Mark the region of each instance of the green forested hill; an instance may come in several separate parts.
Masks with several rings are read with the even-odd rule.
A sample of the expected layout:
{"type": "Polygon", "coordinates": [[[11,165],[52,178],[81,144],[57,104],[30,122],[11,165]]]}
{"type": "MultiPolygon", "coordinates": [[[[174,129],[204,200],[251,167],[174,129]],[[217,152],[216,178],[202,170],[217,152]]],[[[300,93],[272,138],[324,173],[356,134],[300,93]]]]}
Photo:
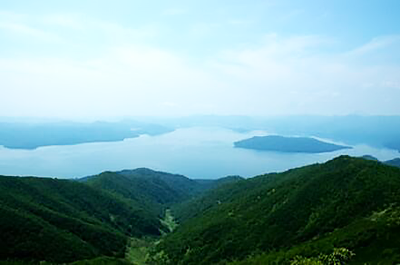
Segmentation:
{"type": "Polygon", "coordinates": [[[159,221],[140,208],[130,204],[126,201],[81,183],[73,181],[42,178],[28,178],[8,177],[0,176],[0,260],[8,259],[45,260],[55,262],[66,262],[104,255],[113,256],[123,256],[128,236],[159,235],[159,221]]]}
{"type": "Polygon", "coordinates": [[[209,187],[183,176],[156,171],[145,168],[140,168],[133,170],[125,170],[117,172],[105,172],[82,180],[84,183],[94,188],[109,192],[115,195],[129,200],[133,204],[146,209],[156,216],[163,214],[165,209],[175,203],[181,202],[209,187]]]}
{"type": "Polygon", "coordinates": [[[232,176],[215,181],[212,183],[205,182],[204,184],[212,185],[212,188],[203,196],[197,196],[189,200],[173,205],[172,209],[173,209],[175,216],[180,223],[183,223],[189,220],[199,216],[203,215],[207,209],[213,208],[213,206],[221,204],[223,202],[228,202],[232,200],[243,190],[243,186],[239,184],[246,183],[246,182],[242,177],[232,176]]]}
{"type": "Polygon", "coordinates": [[[87,260],[76,264],[124,264],[128,261],[123,259],[129,237],[137,237],[138,248],[130,252],[145,255],[152,248],[154,256],[144,259],[154,264],[290,264],[296,256],[310,257],[333,253],[335,248],[346,248],[356,253],[350,263],[359,264],[394,264],[400,261],[400,194],[400,169],[376,161],[342,156],[325,163],[290,170],[286,172],[263,175],[246,180],[239,177],[229,177],[214,181],[202,180],[191,180],[183,176],[143,169],[106,172],[77,181],[27,177],[22,178],[0,176],[0,260],[41,261],[60,263],[87,260]],[[171,208],[180,225],[154,245],[155,240],[147,242],[146,237],[155,237],[168,230],[160,219],[167,208],[171,208]],[[146,250],[139,249],[142,245],[148,246],[146,250]]]}
{"type": "Polygon", "coordinates": [[[213,183],[229,182],[229,180],[214,180],[206,184],[177,175],[142,168],[134,170],[125,170],[117,172],[106,172],[77,181],[32,177],[12,177],[0,176],[0,260],[46,261],[60,263],[106,256],[115,257],[124,257],[127,243],[129,237],[158,236],[169,229],[159,220],[164,214],[165,209],[176,203],[180,203],[205,190],[211,188],[213,183]]]}
{"type": "Polygon", "coordinates": [[[389,264],[400,261],[400,240],[397,236],[400,231],[400,212],[399,208],[400,196],[400,169],[368,160],[343,156],[322,164],[318,164],[291,170],[284,173],[265,175],[227,185],[209,192],[184,209],[178,209],[177,216],[183,218],[181,226],[173,233],[167,236],[158,247],[165,263],[176,264],[212,264],[225,261],[244,260],[241,264],[288,264],[295,255],[316,256],[320,253],[331,253],[335,247],[346,247],[357,254],[351,262],[363,264],[367,262],[389,264]]]}

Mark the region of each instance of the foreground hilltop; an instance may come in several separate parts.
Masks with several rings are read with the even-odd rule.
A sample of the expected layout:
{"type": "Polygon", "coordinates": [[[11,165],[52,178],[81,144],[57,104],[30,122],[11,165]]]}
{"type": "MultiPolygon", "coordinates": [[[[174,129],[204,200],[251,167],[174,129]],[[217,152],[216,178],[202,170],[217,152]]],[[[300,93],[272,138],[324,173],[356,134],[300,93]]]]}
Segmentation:
{"type": "Polygon", "coordinates": [[[167,236],[159,246],[159,250],[163,255],[163,262],[171,264],[224,264],[236,260],[238,264],[288,264],[298,255],[309,257],[332,253],[335,248],[345,248],[357,254],[351,261],[362,264],[366,262],[389,264],[400,261],[400,240],[397,235],[400,231],[400,207],[400,169],[373,161],[345,156],[341,156],[326,163],[313,165],[291,170],[278,174],[268,174],[230,184],[211,191],[177,209],[176,215],[182,224],[175,232],[167,236]]]}
{"type": "Polygon", "coordinates": [[[161,220],[164,214],[164,210],[172,204],[182,202],[203,191],[212,187],[208,181],[206,185],[186,177],[142,168],[134,170],[126,170],[118,172],[104,172],[100,174],[78,180],[63,180],[33,177],[14,177],[0,176],[0,260],[18,260],[18,263],[31,261],[35,263],[43,260],[55,263],[62,263],[105,256],[120,258],[124,259],[128,238],[158,237],[163,233],[168,232],[169,228],[161,220]]]}
{"type": "Polygon", "coordinates": [[[0,177],[0,261],[12,261],[36,264],[45,261],[57,264],[79,261],[75,264],[125,264],[129,261],[138,261],[142,264],[292,264],[295,260],[314,260],[317,265],[322,254],[347,253],[351,264],[392,264],[400,262],[400,240],[397,236],[400,232],[400,169],[377,161],[341,156],[325,163],[307,166],[280,173],[267,174],[248,179],[233,176],[217,180],[192,180],[183,176],[145,169],[106,172],[76,181],[26,177],[0,177]],[[179,225],[175,223],[171,227],[174,217],[179,225]],[[78,260],[92,260],[86,263],[78,260]]]}
{"type": "Polygon", "coordinates": [[[74,181],[39,178],[0,177],[0,232],[1,236],[0,245],[0,259],[14,259],[39,261],[44,260],[58,263],[103,256],[112,256],[123,257],[127,236],[158,235],[160,226],[157,220],[141,207],[111,194],[74,181]]]}

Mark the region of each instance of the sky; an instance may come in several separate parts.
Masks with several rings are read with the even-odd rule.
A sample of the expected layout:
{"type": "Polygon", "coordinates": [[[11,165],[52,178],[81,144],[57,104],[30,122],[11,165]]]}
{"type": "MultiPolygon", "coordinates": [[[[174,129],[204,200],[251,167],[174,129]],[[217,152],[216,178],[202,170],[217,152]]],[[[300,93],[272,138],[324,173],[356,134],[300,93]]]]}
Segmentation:
{"type": "Polygon", "coordinates": [[[248,0],[154,1],[122,0],[107,1],[101,0],[34,0],[0,0],[0,116],[5,117],[102,118],[136,116],[183,116],[200,114],[270,116],[279,115],[346,115],[350,114],[373,115],[400,115],[400,0],[248,0]]]}

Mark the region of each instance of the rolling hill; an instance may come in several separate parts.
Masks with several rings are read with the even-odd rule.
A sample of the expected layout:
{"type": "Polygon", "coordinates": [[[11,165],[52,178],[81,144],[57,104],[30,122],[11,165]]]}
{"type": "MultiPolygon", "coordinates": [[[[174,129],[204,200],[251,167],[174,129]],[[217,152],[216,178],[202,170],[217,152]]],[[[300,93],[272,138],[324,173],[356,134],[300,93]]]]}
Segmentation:
{"type": "Polygon", "coordinates": [[[147,264],[292,264],[294,260],[309,259],[313,257],[330,257],[331,253],[355,253],[349,264],[392,264],[400,261],[400,240],[397,236],[400,232],[400,169],[376,161],[342,156],[322,164],[316,164],[286,171],[282,173],[273,173],[245,179],[235,176],[214,180],[192,180],[183,176],[160,172],[144,168],[103,173],[78,180],[62,180],[32,177],[0,177],[0,261],[14,262],[40,262],[84,264],[126,264],[127,247],[134,242],[138,248],[129,253],[150,254],[147,264]],[[161,217],[172,212],[180,224],[172,230],[161,217]]]}
{"type": "Polygon", "coordinates": [[[31,177],[8,177],[0,176],[0,232],[1,236],[0,245],[0,260],[9,259],[36,260],[43,260],[60,263],[100,256],[112,256],[123,257],[128,236],[159,235],[160,222],[142,208],[133,205],[126,201],[81,183],[73,181],[31,177]]]}
{"type": "Polygon", "coordinates": [[[202,191],[207,188],[207,186],[181,175],[172,174],[163,172],[155,171],[145,168],[140,168],[133,170],[126,170],[115,172],[104,172],[100,174],[82,179],[80,181],[94,188],[108,192],[114,195],[128,200],[132,203],[145,208],[154,214],[154,216],[161,216],[164,212],[165,208],[169,207],[175,203],[181,202],[202,191]]]}
{"type": "Polygon", "coordinates": [[[54,263],[61,263],[94,259],[94,262],[126,262],[114,258],[124,258],[127,245],[129,238],[158,237],[163,233],[168,232],[169,228],[161,220],[167,208],[174,204],[180,203],[222,182],[231,182],[230,178],[218,180],[202,181],[191,180],[181,175],[177,175],[142,168],[134,170],[125,170],[117,172],[107,172],[77,180],[63,180],[34,177],[14,177],[0,176],[0,260],[16,260],[17,263],[46,261],[54,263]],[[110,259],[95,259],[99,257],[110,257],[110,259]]]}
{"type": "Polygon", "coordinates": [[[373,161],[342,156],[323,164],[317,164],[287,171],[279,174],[268,174],[226,185],[208,192],[185,207],[177,209],[176,216],[181,219],[181,226],[162,240],[157,251],[163,254],[159,264],[213,264],[230,262],[241,264],[288,264],[297,255],[311,257],[331,253],[335,248],[342,247],[349,249],[356,254],[352,262],[362,264],[366,262],[389,264],[400,261],[400,241],[396,235],[400,232],[400,223],[397,219],[400,215],[400,169],[373,161]]]}

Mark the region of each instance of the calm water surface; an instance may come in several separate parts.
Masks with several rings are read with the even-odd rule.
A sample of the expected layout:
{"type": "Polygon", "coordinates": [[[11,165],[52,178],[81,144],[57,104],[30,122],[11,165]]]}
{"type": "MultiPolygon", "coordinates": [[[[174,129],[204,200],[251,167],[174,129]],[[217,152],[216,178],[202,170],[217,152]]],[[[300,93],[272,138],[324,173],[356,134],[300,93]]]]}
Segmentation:
{"type": "Polygon", "coordinates": [[[182,174],[192,178],[216,178],[231,175],[238,175],[249,177],[270,172],[280,172],[288,169],[318,162],[323,162],[342,154],[357,156],[369,154],[374,156],[381,160],[388,160],[400,156],[398,152],[394,150],[374,148],[366,145],[356,145],[353,149],[319,154],[264,152],[234,148],[233,142],[257,135],[266,135],[266,132],[256,131],[248,133],[240,133],[221,128],[195,127],[181,129],[159,136],[143,136],[118,142],[92,143],[64,146],[54,146],[42,147],[35,150],[19,150],[0,147],[0,175],[21,175],[48,176],[64,178],[88,176],[108,170],[114,171],[142,167],[146,167],[156,170],[182,174]]]}

